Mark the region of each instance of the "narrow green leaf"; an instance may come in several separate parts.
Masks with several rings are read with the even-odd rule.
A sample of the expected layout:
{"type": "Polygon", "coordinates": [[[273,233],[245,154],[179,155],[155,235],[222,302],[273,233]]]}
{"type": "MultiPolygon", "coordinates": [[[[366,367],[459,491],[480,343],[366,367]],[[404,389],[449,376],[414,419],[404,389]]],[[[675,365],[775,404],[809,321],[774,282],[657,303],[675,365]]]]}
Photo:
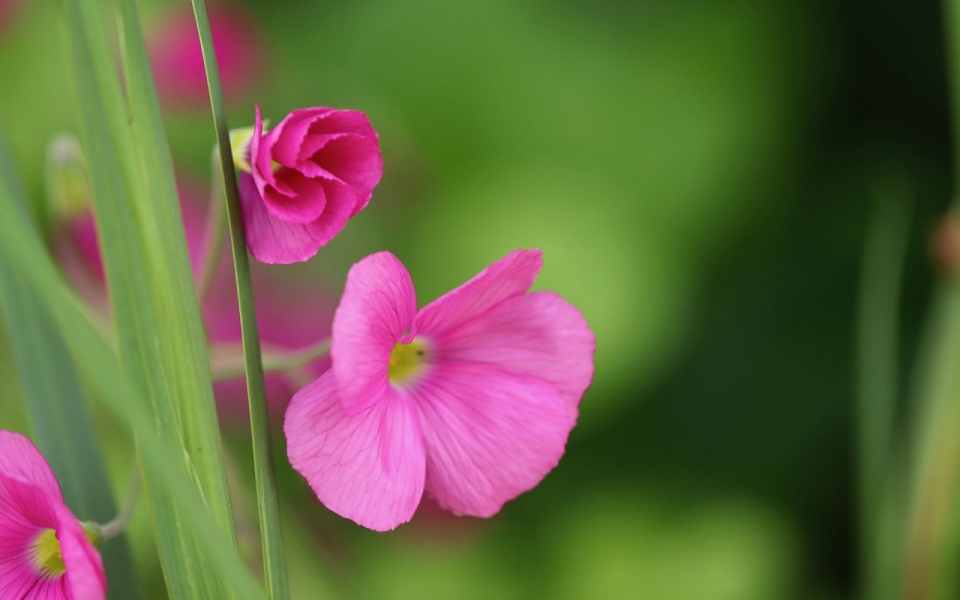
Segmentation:
{"type": "MultiPolygon", "coordinates": [[[[140,391],[138,397],[146,399],[158,436],[181,449],[173,454],[190,475],[186,480],[197,485],[213,523],[220,527],[236,552],[233,520],[215,425],[193,423],[195,419],[213,420],[213,399],[205,353],[197,348],[196,338],[203,336],[195,297],[184,297],[176,273],[179,269],[189,274],[189,264],[177,264],[177,257],[186,255],[184,236],[177,206],[170,207],[151,192],[151,186],[164,179],[155,161],[150,136],[133,134],[130,111],[123,96],[98,3],[63,0],[66,39],[78,101],[80,130],[89,168],[95,214],[117,336],[120,359],[127,382],[140,391]],[[189,443],[183,427],[185,417],[191,418],[189,443]]],[[[154,524],[168,588],[173,598],[227,598],[229,587],[205,553],[198,532],[183,521],[182,509],[157,478],[161,475],[150,461],[144,460],[144,478],[154,512],[154,524]]]]}
{"type": "MultiPolygon", "coordinates": [[[[0,299],[24,393],[35,441],[57,476],[67,504],[79,519],[103,523],[113,518],[117,511],[93,425],[87,410],[80,383],[65,344],[48,309],[38,303],[34,293],[28,289],[6,255],[0,255],[0,299]]],[[[124,535],[111,540],[102,550],[104,564],[110,584],[110,599],[134,599],[142,597],[134,564],[124,535]]],[[[27,217],[26,205],[13,171],[3,136],[0,131],[0,184],[21,209],[23,216],[27,217]]]]}
{"type": "Polygon", "coordinates": [[[17,210],[8,189],[0,185],[0,253],[29,292],[53,315],[76,364],[114,416],[138,441],[144,470],[156,474],[146,482],[155,487],[150,497],[168,497],[181,529],[192,532],[196,552],[220,574],[224,583],[224,595],[209,596],[201,593],[192,598],[216,598],[233,597],[252,600],[262,598],[259,584],[245,568],[232,538],[211,520],[207,504],[195,484],[195,476],[188,468],[188,462],[180,459],[186,453],[176,440],[163,437],[156,425],[156,418],[150,402],[121,369],[113,351],[86,317],[80,301],[69,289],[22,214],[17,210]]]}
{"type": "Polygon", "coordinates": [[[262,361],[247,247],[238,195],[237,182],[222,91],[209,21],[204,0],[192,0],[194,12],[201,44],[221,162],[221,175],[223,179],[241,321],[243,349],[250,416],[265,578],[269,599],[286,600],[290,595],[283,546],[279,502],[273,458],[262,361]]]}
{"type": "Polygon", "coordinates": [[[142,225],[151,246],[150,251],[163,273],[165,304],[164,321],[177,349],[171,355],[174,365],[176,390],[175,397],[180,399],[181,424],[185,442],[198,474],[204,494],[209,498],[214,519],[227,530],[233,530],[233,519],[221,447],[221,440],[208,364],[207,348],[186,241],[172,160],[160,113],[159,103],[134,0],[118,0],[121,47],[123,52],[125,80],[134,142],[139,154],[145,190],[149,193],[142,211],[148,218],[142,225]]]}
{"type": "Polygon", "coordinates": [[[874,207],[866,235],[861,276],[857,329],[857,417],[861,571],[864,598],[875,600],[897,597],[897,567],[901,543],[901,520],[898,516],[903,505],[900,464],[893,460],[894,417],[899,389],[898,364],[899,298],[910,223],[907,188],[901,181],[889,180],[877,185],[874,207]]]}

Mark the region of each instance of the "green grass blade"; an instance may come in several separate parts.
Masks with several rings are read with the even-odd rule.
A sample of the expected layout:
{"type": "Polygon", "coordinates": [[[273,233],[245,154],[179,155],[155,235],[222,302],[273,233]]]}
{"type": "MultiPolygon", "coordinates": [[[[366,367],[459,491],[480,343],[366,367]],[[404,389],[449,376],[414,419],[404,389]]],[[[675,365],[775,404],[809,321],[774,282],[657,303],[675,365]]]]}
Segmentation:
{"type": "Polygon", "coordinates": [[[221,441],[208,364],[207,347],[188,254],[172,161],[160,113],[159,103],[134,0],[117,0],[125,80],[134,142],[139,154],[145,189],[149,195],[142,213],[150,216],[143,224],[153,257],[164,271],[163,280],[169,283],[163,291],[167,292],[165,319],[178,351],[171,355],[178,376],[173,381],[179,388],[174,395],[181,399],[179,408],[184,439],[206,496],[211,499],[210,506],[215,520],[226,529],[233,529],[233,519],[221,449],[221,441]]]}
{"type": "Polygon", "coordinates": [[[250,416],[265,578],[268,597],[274,600],[286,600],[290,595],[283,546],[279,503],[273,459],[262,361],[245,235],[238,195],[237,183],[221,86],[210,26],[204,0],[192,0],[194,12],[201,44],[221,162],[221,175],[223,179],[240,313],[245,367],[250,416]]]}
{"type": "Polygon", "coordinates": [[[0,254],[16,269],[15,273],[46,309],[53,315],[76,363],[114,416],[138,440],[144,470],[157,474],[146,483],[157,486],[151,497],[169,496],[171,505],[176,507],[176,517],[183,527],[195,533],[196,549],[222,576],[225,586],[224,595],[212,596],[198,594],[192,598],[214,598],[233,597],[243,600],[257,600],[261,598],[260,585],[244,566],[232,538],[211,520],[205,500],[194,483],[195,477],[180,458],[185,450],[173,440],[160,436],[149,401],[121,370],[115,355],[85,315],[79,299],[71,294],[45,250],[29,230],[29,225],[14,206],[8,190],[0,185],[0,254]]]}
{"type": "MultiPolygon", "coordinates": [[[[163,245],[183,245],[182,223],[169,224],[168,237],[161,237],[157,215],[164,209],[158,209],[149,190],[151,180],[144,173],[157,168],[146,158],[145,141],[134,136],[128,109],[115,68],[98,3],[64,0],[66,39],[78,101],[80,130],[89,168],[95,214],[117,336],[121,365],[127,381],[147,402],[155,428],[161,439],[180,449],[170,456],[181,461],[189,476],[184,480],[196,484],[210,516],[236,548],[232,514],[223,471],[217,476],[215,455],[220,454],[219,437],[187,443],[183,428],[183,411],[205,402],[212,408],[212,392],[204,358],[199,365],[192,361],[197,352],[188,340],[201,335],[198,316],[193,332],[185,315],[196,309],[196,300],[182,305],[170,257],[163,245]],[[205,467],[198,471],[197,461],[205,467]]],[[[143,473],[154,514],[154,524],[168,588],[173,598],[227,598],[228,585],[204,551],[199,533],[182,519],[181,508],[158,479],[153,463],[145,460],[143,473]]],[[[203,413],[190,412],[192,417],[201,418],[203,413]]]]}
{"type": "MultiPolygon", "coordinates": [[[[53,318],[25,285],[6,255],[0,255],[0,300],[25,397],[28,414],[35,441],[56,474],[68,505],[79,519],[103,523],[113,518],[117,511],[93,425],[87,410],[80,382],[65,344],[53,318]]],[[[110,584],[109,598],[135,600],[143,596],[125,535],[109,540],[102,552],[104,564],[110,584]]],[[[27,217],[26,204],[14,175],[3,138],[0,134],[0,184],[21,209],[22,214],[27,217]]]]}

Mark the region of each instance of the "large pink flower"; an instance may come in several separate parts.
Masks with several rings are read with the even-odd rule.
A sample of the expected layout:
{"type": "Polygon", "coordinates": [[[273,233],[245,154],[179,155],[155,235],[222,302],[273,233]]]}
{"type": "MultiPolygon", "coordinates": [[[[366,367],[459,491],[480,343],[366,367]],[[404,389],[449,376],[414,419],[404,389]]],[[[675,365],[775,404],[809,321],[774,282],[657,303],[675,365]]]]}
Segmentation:
{"type": "Polygon", "coordinates": [[[264,136],[261,112],[257,106],[255,128],[248,147],[249,171],[241,174],[240,195],[247,240],[251,254],[260,262],[286,264],[308,260],[339,233],[349,219],[365,208],[382,176],[383,162],[376,133],[365,114],[357,111],[322,108],[310,108],[293,111],[264,136]]]}
{"type": "Polygon", "coordinates": [[[5,599],[58,600],[92,600],[104,598],[107,587],[100,555],[87,538],[83,528],[65,504],[57,480],[42,455],[26,437],[6,431],[0,431],[0,597],[5,599]]]}
{"type": "Polygon", "coordinates": [[[289,459],[329,509],[370,529],[387,531],[411,519],[425,491],[454,513],[486,517],[496,514],[505,502],[534,487],[558,463],[578,414],[578,403],[593,378],[594,337],[580,312],[553,292],[527,293],[542,265],[540,250],[518,250],[496,262],[468,282],[417,311],[416,293],[407,270],[392,253],[380,252],[364,259],[352,267],[333,322],[332,369],[295,395],[285,417],[289,459]]]}

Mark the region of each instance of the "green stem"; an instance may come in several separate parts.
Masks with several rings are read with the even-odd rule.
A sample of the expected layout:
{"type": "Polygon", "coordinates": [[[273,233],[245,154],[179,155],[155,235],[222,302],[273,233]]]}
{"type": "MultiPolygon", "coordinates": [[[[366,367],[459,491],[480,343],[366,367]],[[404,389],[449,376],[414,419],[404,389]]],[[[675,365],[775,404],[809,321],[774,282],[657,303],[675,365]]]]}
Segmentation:
{"type": "Polygon", "coordinates": [[[212,154],[210,193],[204,236],[205,244],[199,279],[197,285],[197,292],[198,300],[202,304],[208,295],[216,275],[225,238],[225,211],[222,199],[224,194],[223,177],[219,155],[215,147],[212,154]]]}
{"type": "Polygon", "coordinates": [[[222,91],[208,16],[204,0],[191,0],[199,34],[219,147],[239,304],[249,404],[259,514],[264,560],[264,576],[269,599],[284,600],[289,599],[289,593],[282,540],[278,498],[269,427],[263,367],[261,360],[259,338],[245,236],[238,194],[237,180],[232,153],[222,91]]]}
{"type": "Polygon", "coordinates": [[[110,521],[101,526],[101,531],[105,541],[122,534],[127,528],[135,513],[141,497],[143,488],[142,483],[142,477],[138,460],[134,460],[127,491],[122,505],[116,517],[110,521]]]}
{"type": "MultiPolygon", "coordinates": [[[[326,338],[313,345],[296,351],[286,351],[264,347],[262,355],[263,368],[265,372],[289,371],[302,367],[319,359],[329,353],[330,345],[330,339],[326,338]]],[[[212,377],[214,381],[219,381],[236,378],[244,375],[245,369],[242,346],[234,344],[221,344],[211,346],[210,356],[212,377]]]]}

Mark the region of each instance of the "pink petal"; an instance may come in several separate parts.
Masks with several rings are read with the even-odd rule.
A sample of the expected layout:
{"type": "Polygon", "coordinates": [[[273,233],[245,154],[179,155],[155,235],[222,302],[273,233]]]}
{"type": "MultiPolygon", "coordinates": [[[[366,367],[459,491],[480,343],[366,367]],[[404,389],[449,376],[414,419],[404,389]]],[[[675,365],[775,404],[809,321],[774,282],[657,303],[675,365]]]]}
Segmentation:
{"type": "Polygon", "coordinates": [[[537,485],[547,473],[557,465],[563,453],[571,425],[563,399],[555,387],[538,378],[513,373],[489,366],[438,363],[428,377],[410,391],[418,406],[427,454],[426,491],[437,499],[441,506],[460,514],[488,517],[497,513],[504,503],[537,485]]]}
{"type": "Polygon", "coordinates": [[[565,401],[572,424],[576,422],[580,399],[591,383],[594,371],[593,358],[596,344],[594,335],[581,313],[573,306],[553,292],[536,292],[512,298],[437,338],[438,361],[489,364],[511,371],[536,376],[549,382],[559,390],[565,401]]]}
{"type": "Polygon", "coordinates": [[[271,264],[288,264],[307,260],[315,255],[320,248],[336,236],[346,223],[350,216],[349,207],[345,202],[330,203],[330,210],[325,210],[317,220],[307,224],[284,221],[272,215],[266,208],[251,174],[243,173],[240,180],[240,199],[248,246],[251,253],[258,261],[271,264]]]}
{"type": "MultiPolygon", "coordinates": [[[[10,494],[0,482],[0,598],[22,598],[27,590],[33,588],[39,579],[39,574],[30,555],[30,545],[44,527],[39,527],[23,514],[20,500],[13,496],[20,496],[21,493],[10,494]]],[[[25,487],[36,489],[28,484],[20,484],[25,487]]]]}
{"type": "Polygon", "coordinates": [[[42,454],[30,440],[22,435],[7,431],[0,431],[0,475],[18,480],[36,487],[39,493],[62,503],[62,494],[56,478],[42,454]]]}
{"type": "Polygon", "coordinates": [[[264,203],[272,215],[282,220],[298,223],[309,223],[320,217],[327,205],[326,195],[321,181],[307,177],[303,174],[293,169],[283,167],[274,174],[276,184],[272,186],[264,186],[261,191],[264,203]]]}
{"type": "MultiPolygon", "coordinates": [[[[333,111],[333,109],[322,107],[313,107],[295,110],[289,114],[264,137],[262,142],[264,151],[270,158],[285,166],[292,167],[302,160],[300,156],[300,149],[313,123],[319,118],[333,111]]],[[[262,168],[267,168],[270,164],[261,162],[262,168]]]]}
{"type": "Polygon", "coordinates": [[[338,133],[343,132],[353,133],[376,140],[378,135],[372,126],[366,114],[360,111],[352,110],[332,110],[319,116],[311,123],[310,134],[338,133]]]}
{"type": "Polygon", "coordinates": [[[56,533],[60,546],[66,572],[64,576],[67,587],[73,600],[101,600],[106,595],[107,583],[100,555],[87,538],[81,525],[67,507],[61,503],[57,512],[59,521],[56,533]]]}
{"type": "Polygon", "coordinates": [[[265,185],[275,185],[270,154],[267,150],[261,152],[261,147],[263,143],[263,122],[260,108],[257,103],[255,106],[255,118],[254,131],[249,142],[248,153],[249,151],[249,163],[257,184],[258,188],[262,190],[265,185]]]}
{"type": "Polygon", "coordinates": [[[391,352],[413,320],[416,310],[416,294],[408,271],[394,255],[388,252],[379,252],[363,259],[354,265],[348,273],[345,289],[333,320],[331,359],[345,413],[350,416],[363,412],[387,396],[389,391],[388,370],[391,352]]]}
{"type": "Polygon", "coordinates": [[[411,519],[422,496],[425,472],[424,446],[415,407],[406,399],[393,392],[367,411],[353,416],[344,415],[333,372],[328,372],[295,395],[287,411],[285,423],[289,459],[293,467],[305,477],[322,503],[334,512],[363,526],[378,531],[390,530],[411,519]]]}
{"type": "Polygon", "coordinates": [[[374,188],[379,182],[383,173],[383,159],[376,140],[352,134],[346,134],[331,139],[310,155],[310,160],[356,189],[357,197],[353,215],[361,211],[368,203],[374,188]]]}
{"type": "Polygon", "coordinates": [[[542,253],[538,250],[516,250],[489,266],[467,282],[430,303],[417,314],[409,337],[422,333],[437,336],[508,299],[525,293],[532,285],[542,266],[542,253]]]}

